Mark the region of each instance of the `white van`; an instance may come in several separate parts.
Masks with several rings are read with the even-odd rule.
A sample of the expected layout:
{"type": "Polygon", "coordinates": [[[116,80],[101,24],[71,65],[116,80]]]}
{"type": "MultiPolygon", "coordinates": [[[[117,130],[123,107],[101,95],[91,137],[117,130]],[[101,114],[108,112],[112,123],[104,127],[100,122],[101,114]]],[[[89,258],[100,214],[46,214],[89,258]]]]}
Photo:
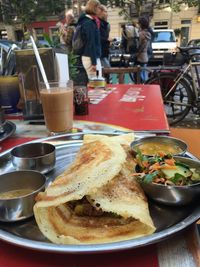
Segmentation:
{"type": "Polygon", "coordinates": [[[153,56],[153,61],[158,61],[163,59],[163,54],[167,52],[171,52],[175,50],[177,46],[175,37],[174,30],[170,29],[157,29],[153,30],[154,34],[152,42],[153,56]]]}

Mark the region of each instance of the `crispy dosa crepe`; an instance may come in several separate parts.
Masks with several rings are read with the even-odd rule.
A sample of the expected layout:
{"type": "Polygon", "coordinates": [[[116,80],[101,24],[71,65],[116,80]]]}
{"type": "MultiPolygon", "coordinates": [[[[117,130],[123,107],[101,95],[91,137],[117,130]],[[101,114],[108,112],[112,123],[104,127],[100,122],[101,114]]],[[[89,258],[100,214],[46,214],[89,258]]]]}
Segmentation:
{"type": "Polygon", "coordinates": [[[39,194],[37,198],[39,206],[43,206],[45,207],[54,205],[58,205],[72,200],[81,199],[84,195],[94,193],[102,186],[105,184],[116,175],[118,174],[126,160],[126,154],[124,150],[120,144],[115,142],[110,138],[104,135],[104,138],[87,143],[83,145],[78,153],[74,162],[70,165],[68,169],[59,176],[57,178],[52,184],[46,191],[39,194]]]}
{"type": "MultiPolygon", "coordinates": [[[[135,138],[133,131],[132,133],[130,133],[122,135],[118,135],[110,137],[109,138],[113,141],[122,145],[126,145],[129,146],[131,142],[133,142],[135,138]]],[[[105,136],[104,135],[92,134],[88,134],[84,136],[84,141],[83,139],[84,144],[90,142],[97,140],[101,140],[105,138],[105,136]]]]}
{"type": "MultiPolygon", "coordinates": [[[[99,178],[96,175],[94,180],[90,175],[93,185],[91,185],[86,176],[85,180],[86,186],[82,185],[83,176],[72,181],[70,183],[75,183],[74,188],[76,188],[79,181],[83,188],[81,191],[78,189],[72,193],[70,191],[64,203],[62,197],[56,196],[56,206],[54,200],[48,200],[48,194],[40,195],[39,200],[34,207],[34,212],[37,223],[42,233],[50,240],[55,243],[62,244],[84,244],[112,242],[130,239],[150,234],[154,232],[155,228],[149,214],[148,205],[145,195],[137,182],[131,175],[131,165],[133,162],[129,148],[126,141],[122,141],[122,136],[114,145],[122,143],[124,147],[120,146],[127,159],[122,162],[120,170],[116,173],[108,176],[107,172],[104,173],[108,179],[102,176],[99,178]],[[99,183],[98,179],[104,179],[103,182],[99,183]]],[[[84,146],[88,148],[101,141],[101,146],[109,138],[99,137],[87,137],[75,161],[63,175],[54,182],[48,190],[54,186],[54,184],[69,188],[68,183],[57,183],[63,180],[65,176],[71,175],[69,179],[73,179],[73,175],[77,169],[73,167],[80,155],[83,157],[85,152],[84,146]],[[70,169],[73,173],[69,174],[70,169]]],[[[114,164],[107,169],[108,173],[114,168],[115,162],[112,163],[114,164]]],[[[96,169],[100,165],[96,164],[90,167],[96,169]]]]}

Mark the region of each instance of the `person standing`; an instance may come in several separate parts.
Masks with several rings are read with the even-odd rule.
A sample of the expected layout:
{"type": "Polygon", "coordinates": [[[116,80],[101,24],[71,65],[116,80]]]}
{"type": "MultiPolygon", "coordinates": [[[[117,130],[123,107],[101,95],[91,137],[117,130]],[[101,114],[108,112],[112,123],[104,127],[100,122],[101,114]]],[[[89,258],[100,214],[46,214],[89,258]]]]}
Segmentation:
{"type": "Polygon", "coordinates": [[[126,29],[126,25],[121,25],[121,45],[120,45],[122,50],[123,50],[124,53],[127,53],[127,40],[126,29]]]}
{"type": "Polygon", "coordinates": [[[63,44],[65,46],[68,53],[72,52],[72,41],[76,26],[76,22],[75,21],[74,16],[71,10],[67,11],[66,10],[65,17],[65,24],[60,24],[60,38],[61,44],[63,44]]]}
{"type": "Polygon", "coordinates": [[[132,55],[136,53],[138,45],[139,36],[138,29],[135,22],[133,21],[132,23],[127,25],[123,25],[122,36],[122,41],[124,44],[125,52],[132,55]]]}
{"type": "Polygon", "coordinates": [[[100,2],[97,0],[89,0],[86,5],[85,9],[85,13],[80,16],[78,20],[78,25],[81,25],[81,32],[82,38],[84,41],[84,47],[81,56],[83,66],[86,71],[89,80],[90,79],[94,78],[97,76],[97,72],[98,70],[101,74],[101,65],[100,61],[101,53],[100,32],[100,21],[97,16],[98,9],[100,8],[100,2]]]}
{"type": "MultiPolygon", "coordinates": [[[[138,23],[140,28],[139,35],[139,42],[137,54],[137,64],[144,68],[147,67],[148,59],[149,59],[148,54],[148,48],[150,43],[151,37],[151,35],[149,31],[148,30],[149,26],[149,22],[147,18],[145,17],[139,17],[138,23]]],[[[148,79],[147,72],[146,70],[142,70],[141,73],[141,82],[143,83],[148,79]]]]}
{"type": "Polygon", "coordinates": [[[148,48],[147,52],[148,54],[149,59],[151,59],[153,57],[153,53],[152,44],[154,37],[154,33],[152,27],[149,26],[148,30],[151,36],[151,38],[148,48]]]}
{"type": "Polygon", "coordinates": [[[108,19],[108,15],[107,8],[105,5],[101,5],[98,11],[97,15],[100,20],[100,32],[101,50],[101,63],[103,67],[110,67],[110,64],[108,59],[109,55],[109,50],[110,44],[109,37],[110,29],[110,25],[107,20],[108,19]]]}

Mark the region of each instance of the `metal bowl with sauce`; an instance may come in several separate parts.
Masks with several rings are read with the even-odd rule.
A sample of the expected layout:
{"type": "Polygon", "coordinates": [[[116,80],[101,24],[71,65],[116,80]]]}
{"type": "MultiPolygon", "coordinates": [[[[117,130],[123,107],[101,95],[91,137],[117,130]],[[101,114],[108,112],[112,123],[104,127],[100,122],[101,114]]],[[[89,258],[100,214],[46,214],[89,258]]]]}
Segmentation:
{"type": "MultiPolygon", "coordinates": [[[[157,202],[163,204],[173,206],[179,206],[186,205],[196,200],[197,202],[200,195],[200,181],[191,185],[179,186],[181,185],[165,185],[161,184],[151,183],[140,182],[140,184],[147,196],[157,202]]],[[[175,156],[174,159],[187,165],[191,168],[192,168],[196,169],[200,174],[200,161],[184,157],[175,156]]]]}
{"type": "Polygon", "coordinates": [[[11,157],[13,166],[18,170],[34,170],[38,171],[42,173],[47,173],[51,171],[54,168],[56,159],[55,152],[55,146],[51,144],[47,143],[28,143],[30,144],[26,144],[18,146],[11,150],[11,157]]]}
{"type": "Polygon", "coordinates": [[[24,171],[15,171],[7,173],[0,175],[0,221],[8,222],[19,221],[31,217],[33,214],[33,207],[35,203],[35,198],[37,194],[45,189],[46,179],[44,175],[40,173],[35,171],[26,170],[24,171]]]}
{"type": "Polygon", "coordinates": [[[183,141],[179,139],[167,136],[152,136],[148,137],[145,137],[132,142],[131,144],[131,148],[135,154],[139,151],[138,150],[144,155],[149,156],[153,156],[159,153],[160,152],[167,154],[176,155],[184,155],[187,150],[187,144],[183,141]]]}

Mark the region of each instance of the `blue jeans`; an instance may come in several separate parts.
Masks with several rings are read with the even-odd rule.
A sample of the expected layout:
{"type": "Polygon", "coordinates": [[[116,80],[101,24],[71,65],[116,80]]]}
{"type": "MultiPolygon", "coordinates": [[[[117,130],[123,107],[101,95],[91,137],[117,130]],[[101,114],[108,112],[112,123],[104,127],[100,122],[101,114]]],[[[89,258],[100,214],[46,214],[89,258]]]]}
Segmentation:
{"type": "MultiPolygon", "coordinates": [[[[141,79],[141,83],[144,83],[148,78],[148,74],[147,70],[141,70],[140,77],[141,79]]],[[[144,68],[148,67],[147,66],[147,64],[145,63],[140,63],[140,66],[144,68]]]]}

